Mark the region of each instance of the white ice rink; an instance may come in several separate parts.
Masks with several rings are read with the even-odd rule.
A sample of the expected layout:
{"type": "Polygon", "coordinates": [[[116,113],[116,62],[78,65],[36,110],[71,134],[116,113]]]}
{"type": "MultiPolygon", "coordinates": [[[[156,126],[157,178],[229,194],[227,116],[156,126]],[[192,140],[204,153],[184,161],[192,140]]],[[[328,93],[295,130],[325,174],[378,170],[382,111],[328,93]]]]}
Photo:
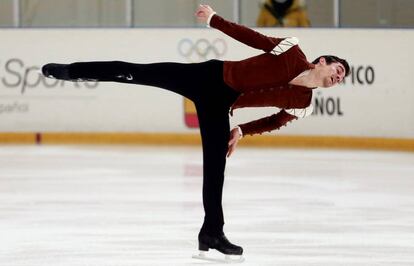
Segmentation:
{"type": "MultiPolygon", "coordinates": [[[[217,265],[191,259],[197,248],[197,234],[203,218],[201,198],[202,169],[200,148],[117,147],[71,146],[1,146],[0,154],[0,266],[106,266],[171,265],[217,265]]],[[[244,247],[245,262],[241,265],[267,266],[298,265],[302,266],[371,265],[414,265],[414,153],[315,150],[249,149],[239,148],[228,162],[224,193],[225,231],[231,241],[244,247]]]]}

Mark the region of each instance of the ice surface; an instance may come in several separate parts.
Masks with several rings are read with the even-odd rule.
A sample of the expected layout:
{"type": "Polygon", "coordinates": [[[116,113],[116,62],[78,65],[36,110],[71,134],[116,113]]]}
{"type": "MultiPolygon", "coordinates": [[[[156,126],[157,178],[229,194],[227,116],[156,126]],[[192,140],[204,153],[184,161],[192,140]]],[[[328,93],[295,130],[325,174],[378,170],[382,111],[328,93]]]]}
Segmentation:
{"type": "MultiPolygon", "coordinates": [[[[197,234],[203,218],[201,196],[202,168],[200,148],[167,147],[21,146],[1,146],[0,154],[0,266],[122,266],[155,265],[213,265],[206,262],[194,260],[190,257],[197,252],[197,234]]],[[[347,265],[414,265],[414,153],[318,150],[261,149],[240,149],[228,160],[224,193],[225,231],[229,240],[244,247],[245,266],[304,265],[320,266],[347,265]]]]}

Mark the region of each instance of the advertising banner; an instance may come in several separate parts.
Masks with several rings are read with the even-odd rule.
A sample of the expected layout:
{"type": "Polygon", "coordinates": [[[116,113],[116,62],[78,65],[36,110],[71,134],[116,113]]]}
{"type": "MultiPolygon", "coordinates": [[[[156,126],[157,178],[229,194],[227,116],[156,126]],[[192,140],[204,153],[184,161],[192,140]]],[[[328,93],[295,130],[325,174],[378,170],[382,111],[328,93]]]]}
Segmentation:
{"type": "MultiPolygon", "coordinates": [[[[67,63],[82,61],[123,61],[137,63],[170,62],[195,63],[211,59],[230,60],[239,60],[262,53],[235,40],[214,29],[30,29],[18,30],[2,29],[0,33],[1,38],[0,49],[0,132],[131,132],[186,133],[197,132],[198,125],[195,108],[181,96],[152,87],[106,82],[71,82],[48,79],[39,74],[40,67],[48,62],[67,63]]],[[[328,29],[256,29],[267,35],[279,37],[296,36],[300,41],[299,45],[310,61],[320,55],[331,54],[346,58],[350,63],[353,72],[342,84],[332,88],[322,88],[314,90],[313,101],[314,111],[311,116],[293,122],[280,130],[270,134],[287,135],[340,136],[371,137],[414,138],[414,69],[411,65],[414,55],[411,50],[414,43],[414,31],[406,30],[328,29]]],[[[247,108],[235,111],[231,121],[232,125],[257,119],[280,111],[275,108],[247,108]]]]}

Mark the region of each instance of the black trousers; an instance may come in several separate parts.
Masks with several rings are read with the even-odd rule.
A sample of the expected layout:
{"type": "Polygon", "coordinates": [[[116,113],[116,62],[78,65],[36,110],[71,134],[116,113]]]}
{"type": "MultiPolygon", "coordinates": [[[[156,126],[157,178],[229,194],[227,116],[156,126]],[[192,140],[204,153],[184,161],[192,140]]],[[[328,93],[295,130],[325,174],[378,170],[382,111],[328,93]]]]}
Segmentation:
{"type": "Polygon", "coordinates": [[[70,64],[68,68],[71,79],[92,79],[100,81],[105,81],[138,84],[159,87],[179,94],[192,100],[195,104],[199,121],[203,150],[203,204],[205,212],[204,222],[200,233],[212,235],[220,235],[223,231],[224,219],[222,207],[222,195],[227,151],[230,134],[229,117],[229,109],[240,94],[228,86],[223,82],[223,61],[212,60],[206,62],[189,64],[171,63],[137,64],[116,61],[110,62],[84,62],[70,64]]]}

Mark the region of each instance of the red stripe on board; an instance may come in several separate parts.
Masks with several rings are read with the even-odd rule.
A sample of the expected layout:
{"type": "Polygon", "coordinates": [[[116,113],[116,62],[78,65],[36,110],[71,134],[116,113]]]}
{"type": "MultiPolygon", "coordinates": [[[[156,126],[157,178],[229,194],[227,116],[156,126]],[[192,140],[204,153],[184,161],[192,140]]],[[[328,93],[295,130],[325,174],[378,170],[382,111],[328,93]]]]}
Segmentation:
{"type": "Polygon", "coordinates": [[[36,133],[36,144],[40,145],[42,141],[42,137],[41,133],[36,133]]]}
{"type": "Polygon", "coordinates": [[[185,122],[187,127],[192,128],[197,128],[199,127],[199,123],[196,112],[195,114],[186,113],[185,116],[185,122]]]}

